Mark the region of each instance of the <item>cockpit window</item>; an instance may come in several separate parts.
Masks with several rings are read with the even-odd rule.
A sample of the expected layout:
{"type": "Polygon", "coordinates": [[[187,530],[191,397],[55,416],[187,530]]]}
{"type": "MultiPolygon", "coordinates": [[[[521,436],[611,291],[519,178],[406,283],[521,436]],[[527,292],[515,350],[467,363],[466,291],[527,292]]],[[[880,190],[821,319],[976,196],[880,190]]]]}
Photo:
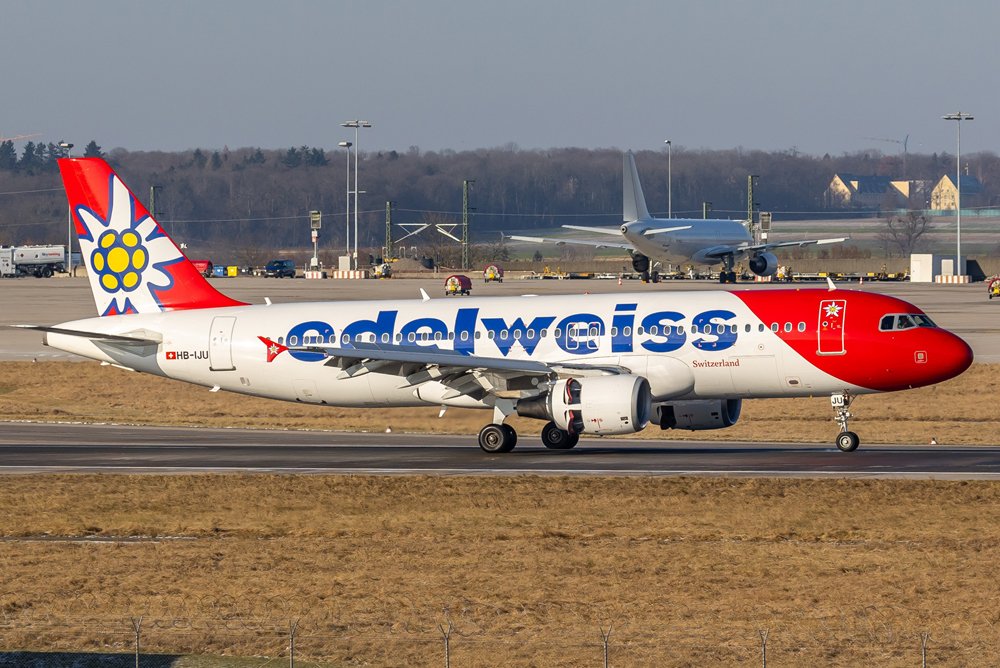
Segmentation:
{"type": "Polygon", "coordinates": [[[923,314],[887,314],[881,318],[879,328],[882,331],[905,330],[917,327],[936,327],[936,324],[927,316],[923,314]]]}

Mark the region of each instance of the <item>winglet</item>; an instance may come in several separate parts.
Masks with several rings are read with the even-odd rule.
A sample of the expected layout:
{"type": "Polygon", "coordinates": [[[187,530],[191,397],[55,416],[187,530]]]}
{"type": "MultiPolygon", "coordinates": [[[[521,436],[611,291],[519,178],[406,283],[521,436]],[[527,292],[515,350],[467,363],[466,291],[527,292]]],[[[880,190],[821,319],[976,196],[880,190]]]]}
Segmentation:
{"type": "Polygon", "coordinates": [[[422,296],[422,301],[425,302],[430,300],[430,298],[426,291],[422,288],[420,288],[421,298],[422,296]]]}
{"type": "Polygon", "coordinates": [[[833,281],[830,276],[827,276],[826,278],[828,286],[828,291],[834,291],[837,289],[833,281]]]}

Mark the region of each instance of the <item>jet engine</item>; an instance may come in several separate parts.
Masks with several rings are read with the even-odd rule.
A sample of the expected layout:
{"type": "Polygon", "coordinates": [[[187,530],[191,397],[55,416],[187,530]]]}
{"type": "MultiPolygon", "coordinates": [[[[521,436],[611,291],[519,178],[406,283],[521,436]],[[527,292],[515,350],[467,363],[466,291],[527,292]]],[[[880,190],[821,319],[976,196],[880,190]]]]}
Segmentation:
{"type": "Polygon", "coordinates": [[[740,418],[742,399],[725,399],[723,400],[696,400],[668,402],[653,405],[653,418],[660,425],[661,429],[674,429],[701,430],[719,429],[733,426],[740,418]]]}
{"type": "Polygon", "coordinates": [[[644,377],[627,374],[618,375],[575,378],[560,380],[553,384],[551,390],[545,396],[519,401],[516,405],[516,413],[521,416],[552,421],[559,428],[573,434],[587,433],[596,434],[626,434],[640,431],[649,423],[651,399],[649,383],[644,377]]]}
{"type": "Polygon", "coordinates": [[[778,265],[778,258],[773,253],[767,252],[763,252],[757,254],[750,258],[749,263],[749,267],[754,274],[761,276],[770,276],[776,273],[778,265]]]}

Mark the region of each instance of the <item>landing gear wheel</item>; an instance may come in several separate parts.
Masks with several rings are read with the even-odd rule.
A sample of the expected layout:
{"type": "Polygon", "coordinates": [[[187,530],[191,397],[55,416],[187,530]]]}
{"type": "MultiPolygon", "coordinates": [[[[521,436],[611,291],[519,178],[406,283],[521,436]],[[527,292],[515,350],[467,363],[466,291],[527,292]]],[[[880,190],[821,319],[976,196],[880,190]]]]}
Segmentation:
{"type": "Polygon", "coordinates": [[[856,433],[849,431],[845,431],[838,435],[836,442],[837,448],[843,452],[851,452],[857,449],[860,443],[860,439],[856,433]]]}
{"type": "Polygon", "coordinates": [[[552,422],[548,422],[543,428],[541,435],[542,441],[546,448],[556,450],[565,450],[572,449],[579,442],[579,436],[576,434],[571,434],[566,431],[559,428],[552,422]]]}
{"type": "Polygon", "coordinates": [[[479,445],[482,450],[489,453],[503,453],[510,452],[516,444],[516,432],[510,427],[506,425],[488,424],[482,428],[479,434],[479,445]]]}
{"type": "Polygon", "coordinates": [[[857,434],[849,430],[849,421],[854,415],[848,411],[855,398],[846,390],[839,393],[835,393],[831,395],[831,404],[834,410],[835,415],[834,420],[840,428],[840,432],[836,439],[836,444],[839,450],[843,452],[851,452],[857,449],[860,443],[860,440],[857,434]]]}
{"type": "Polygon", "coordinates": [[[642,283],[649,283],[650,281],[650,275],[648,271],[644,271],[640,272],[640,278],[642,283]]]}

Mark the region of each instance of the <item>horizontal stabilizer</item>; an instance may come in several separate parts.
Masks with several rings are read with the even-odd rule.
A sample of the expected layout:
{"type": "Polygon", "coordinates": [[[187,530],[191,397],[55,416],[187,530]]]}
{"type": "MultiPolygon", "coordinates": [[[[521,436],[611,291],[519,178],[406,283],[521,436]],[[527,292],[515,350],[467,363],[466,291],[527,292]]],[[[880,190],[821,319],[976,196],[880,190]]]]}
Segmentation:
{"type": "Polygon", "coordinates": [[[571,229],[588,232],[603,234],[620,237],[622,234],[621,229],[617,227],[610,228],[606,227],[593,227],[570,225],[562,225],[563,228],[571,229]]]}
{"type": "Polygon", "coordinates": [[[106,333],[61,328],[52,326],[26,325],[10,325],[15,328],[79,337],[97,341],[139,344],[158,344],[162,342],[162,337],[158,334],[144,331],[142,336],[110,334],[106,333]]]}

